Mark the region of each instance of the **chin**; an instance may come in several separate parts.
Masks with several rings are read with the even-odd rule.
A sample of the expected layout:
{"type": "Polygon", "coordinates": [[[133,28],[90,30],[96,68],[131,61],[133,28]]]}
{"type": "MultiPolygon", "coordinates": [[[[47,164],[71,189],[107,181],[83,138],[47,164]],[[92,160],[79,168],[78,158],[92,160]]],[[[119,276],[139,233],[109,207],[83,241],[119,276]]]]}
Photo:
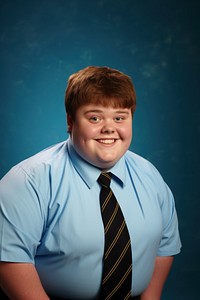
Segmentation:
{"type": "Polygon", "coordinates": [[[105,162],[104,160],[104,163],[100,163],[98,164],[98,168],[105,171],[113,167],[116,163],[117,162],[105,162]]]}

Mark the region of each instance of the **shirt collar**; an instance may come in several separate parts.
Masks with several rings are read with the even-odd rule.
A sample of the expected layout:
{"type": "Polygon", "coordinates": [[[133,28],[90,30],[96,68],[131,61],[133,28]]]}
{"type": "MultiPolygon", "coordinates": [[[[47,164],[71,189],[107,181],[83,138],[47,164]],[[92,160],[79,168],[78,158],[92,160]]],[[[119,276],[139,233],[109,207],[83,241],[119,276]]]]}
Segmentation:
{"type": "MultiPolygon", "coordinates": [[[[67,145],[71,161],[76,170],[79,174],[88,187],[90,188],[94,185],[98,178],[101,172],[101,170],[94,166],[90,164],[79,155],[74,148],[73,145],[71,138],[69,138],[67,142],[67,145]]],[[[112,168],[108,170],[108,172],[112,172],[114,175],[114,179],[120,183],[122,185],[126,185],[125,161],[123,156],[112,168]]]]}

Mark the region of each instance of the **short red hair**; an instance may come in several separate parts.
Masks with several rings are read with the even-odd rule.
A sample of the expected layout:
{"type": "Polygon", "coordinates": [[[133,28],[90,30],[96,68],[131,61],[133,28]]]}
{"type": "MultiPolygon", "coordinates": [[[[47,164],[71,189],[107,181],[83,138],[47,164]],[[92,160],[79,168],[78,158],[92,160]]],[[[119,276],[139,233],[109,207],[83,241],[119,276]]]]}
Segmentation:
{"type": "Polygon", "coordinates": [[[67,114],[71,116],[74,120],[76,110],[82,105],[91,104],[98,104],[102,105],[106,107],[111,106],[118,108],[130,108],[133,114],[135,110],[136,106],[136,95],[134,87],[131,78],[127,75],[115,69],[107,67],[103,67],[89,66],[71,75],[68,80],[68,85],[66,90],[65,99],[65,106],[67,114]]]}

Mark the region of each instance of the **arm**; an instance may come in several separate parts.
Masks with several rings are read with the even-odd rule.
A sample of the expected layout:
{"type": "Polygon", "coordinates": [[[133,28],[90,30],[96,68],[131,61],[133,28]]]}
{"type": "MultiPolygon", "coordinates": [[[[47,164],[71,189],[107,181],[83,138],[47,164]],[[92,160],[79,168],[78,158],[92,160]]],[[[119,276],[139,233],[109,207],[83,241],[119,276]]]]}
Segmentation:
{"type": "Polygon", "coordinates": [[[142,293],[141,300],[160,300],[161,298],[162,291],[166,280],[172,265],[173,260],[173,256],[165,257],[161,257],[161,256],[156,258],[155,266],[154,270],[153,275],[149,284],[145,291],[142,293]]]}
{"type": "Polygon", "coordinates": [[[49,300],[49,298],[45,292],[43,288],[37,272],[33,264],[27,263],[18,263],[0,262],[0,285],[3,290],[8,296],[12,300],[36,300],[34,299],[41,300],[49,300]]]}

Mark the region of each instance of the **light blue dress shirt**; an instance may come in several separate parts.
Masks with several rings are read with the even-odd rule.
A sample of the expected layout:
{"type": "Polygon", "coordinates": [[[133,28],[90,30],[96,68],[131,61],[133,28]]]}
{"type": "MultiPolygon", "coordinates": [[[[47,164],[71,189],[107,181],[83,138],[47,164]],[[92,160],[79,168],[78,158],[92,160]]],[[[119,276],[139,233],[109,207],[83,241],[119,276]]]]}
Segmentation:
{"type": "MultiPolygon", "coordinates": [[[[102,260],[104,249],[104,230],[100,212],[99,197],[100,187],[97,180],[100,174],[100,170],[84,161],[76,152],[73,147],[70,139],[46,149],[12,168],[0,182],[0,261],[34,263],[46,292],[51,295],[76,299],[96,299],[100,288],[102,272],[102,260]]],[[[151,279],[156,256],[171,256],[180,252],[181,244],[179,236],[177,216],[173,197],[171,192],[159,173],[151,163],[128,150],[126,153],[110,171],[115,175],[111,183],[112,188],[124,214],[131,238],[133,263],[132,295],[140,294],[146,287],[151,279]]]]}

